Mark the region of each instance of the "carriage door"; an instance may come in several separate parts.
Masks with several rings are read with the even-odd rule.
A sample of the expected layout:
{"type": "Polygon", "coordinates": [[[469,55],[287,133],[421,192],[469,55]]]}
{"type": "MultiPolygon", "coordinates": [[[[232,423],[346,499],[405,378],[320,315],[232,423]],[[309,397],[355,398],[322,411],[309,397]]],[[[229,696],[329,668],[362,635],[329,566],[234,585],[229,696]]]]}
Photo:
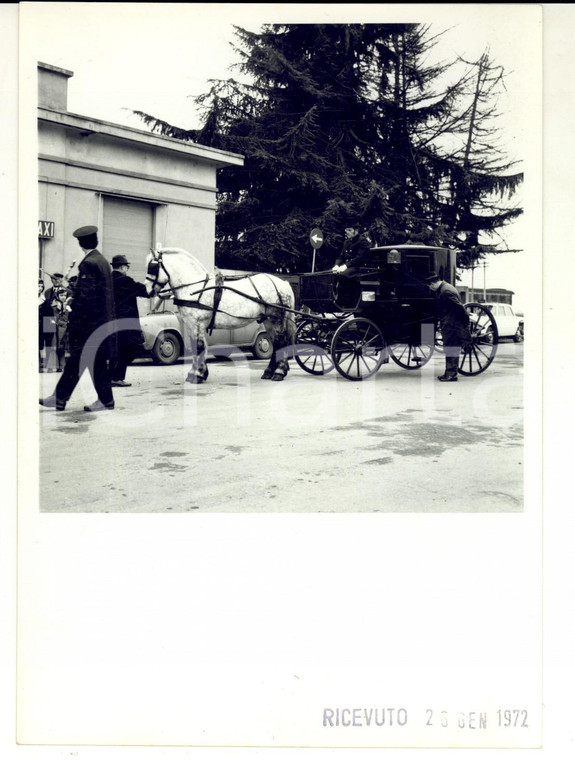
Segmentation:
{"type": "MultiPolygon", "coordinates": [[[[102,252],[107,261],[111,262],[113,255],[124,254],[130,263],[130,268],[128,275],[138,282],[144,283],[146,274],[146,257],[153,245],[154,221],[154,214],[155,206],[148,203],[115,197],[104,197],[103,210],[103,223],[102,252]]],[[[147,299],[137,298],[140,315],[145,315],[149,310],[149,303],[147,299]]]]}
{"type": "Polygon", "coordinates": [[[401,283],[401,297],[402,301],[410,301],[421,298],[430,299],[430,292],[424,280],[434,268],[429,253],[419,255],[411,253],[406,253],[403,257],[401,283]]]}

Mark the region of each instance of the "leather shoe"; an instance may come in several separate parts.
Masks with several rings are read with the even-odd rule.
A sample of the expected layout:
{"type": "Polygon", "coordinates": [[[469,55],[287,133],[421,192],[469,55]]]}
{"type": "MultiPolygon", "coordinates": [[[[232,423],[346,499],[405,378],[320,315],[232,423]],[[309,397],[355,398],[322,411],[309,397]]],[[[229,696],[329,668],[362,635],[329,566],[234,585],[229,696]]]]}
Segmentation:
{"type": "Polygon", "coordinates": [[[106,404],[102,403],[99,399],[93,403],[89,405],[84,406],[84,411],[91,412],[96,412],[106,410],[113,410],[115,405],[113,401],[106,404]]]}
{"type": "Polygon", "coordinates": [[[132,383],[129,383],[123,380],[120,380],[116,381],[111,381],[111,385],[115,387],[130,387],[132,383]]]}
{"type": "Polygon", "coordinates": [[[443,376],[438,376],[437,379],[442,382],[457,382],[458,380],[457,376],[453,376],[441,375],[443,376]]]}
{"type": "Polygon", "coordinates": [[[58,399],[54,396],[50,396],[43,399],[39,399],[40,405],[50,408],[54,408],[58,411],[65,411],[66,402],[58,399]]]}

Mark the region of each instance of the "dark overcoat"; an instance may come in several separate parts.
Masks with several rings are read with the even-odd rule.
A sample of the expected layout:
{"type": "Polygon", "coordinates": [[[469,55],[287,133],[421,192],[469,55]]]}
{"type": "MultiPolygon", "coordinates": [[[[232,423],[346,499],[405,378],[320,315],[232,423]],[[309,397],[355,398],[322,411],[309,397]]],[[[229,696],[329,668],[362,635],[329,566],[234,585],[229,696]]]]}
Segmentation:
{"type": "Polygon", "coordinates": [[[137,303],[137,298],[149,298],[145,285],[137,282],[127,275],[117,270],[112,270],[112,277],[116,316],[117,320],[129,319],[131,324],[118,324],[118,346],[120,350],[125,347],[133,346],[142,344],[143,338],[139,321],[139,315],[137,303]],[[121,329],[129,326],[132,329],[121,329]]]}
{"type": "Polygon", "coordinates": [[[364,234],[359,234],[350,239],[345,240],[340,255],[334,264],[338,266],[346,264],[348,268],[357,267],[365,263],[369,259],[370,253],[370,244],[364,234]]]}
{"type": "Polygon", "coordinates": [[[69,319],[69,335],[71,350],[78,349],[90,342],[97,348],[101,345],[106,355],[113,356],[116,352],[115,340],[112,338],[115,313],[111,266],[97,249],[88,253],[78,266],[78,276],[71,306],[71,311],[69,319]],[[105,342],[101,340],[103,334],[109,336],[105,342]],[[102,331],[97,330],[105,325],[106,329],[102,331]]]}
{"type": "Polygon", "coordinates": [[[442,282],[436,293],[439,321],[442,334],[445,345],[461,345],[469,336],[468,328],[469,322],[469,316],[463,304],[457,289],[447,282],[442,282]]]}

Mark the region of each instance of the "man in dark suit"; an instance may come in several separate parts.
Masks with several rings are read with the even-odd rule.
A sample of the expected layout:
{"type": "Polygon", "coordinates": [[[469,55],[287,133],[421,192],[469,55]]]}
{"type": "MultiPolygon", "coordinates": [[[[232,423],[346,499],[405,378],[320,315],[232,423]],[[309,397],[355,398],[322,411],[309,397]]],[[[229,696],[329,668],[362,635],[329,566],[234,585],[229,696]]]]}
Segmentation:
{"type": "Polygon", "coordinates": [[[426,278],[427,286],[435,293],[439,317],[439,324],[441,331],[445,356],[445,371],[443,375],[438,376],[438,380],[444,382],[454,382],[458,380],[458,374],[459,360],[462,346],[469,336],[469,317],[457,289],[440,278],[435,272],[426,278]]]}
{"type": "Polygon", "coordinates": [[[69,328],[70,357],[52,396],[40,400],[41,405],[63,411],[85,368],[89,371],[98,396],[97,401],[83,408],[86,412],[114,409],[114,402],[107,361],[114,352],[114,344],[110,336],[115,315],[111,269],[109,264],[97,249],[98,241],[97,226],[87,226],[77,229],[73,234],[85,254],[78,267],[78,278],[71,306],[69,328]]]}
{"type": "Polygon", "coordinates": [[[117,343],[117,358],[110,362],[111,385],[119,387],[128,387],[132,384],[125,381],[127,368],[138,354],[143,342],[137,303],[137,297],[149,299],[145,285],[137,282],[126,274],[131,266],[125,255],[116,255],[111,260],[116,319],[123,321],[118,324],[117,343]]]}
{"type": "Polygon", "coordinates": [[[365,234],[360,234],[359,224],[351,223],[345,228],[345,236],[342,250],[333,267],[332,272],[348,277],[352,277],[357,272],[357,268],[368,261],[370,254],[370,244],[365,234]]]}

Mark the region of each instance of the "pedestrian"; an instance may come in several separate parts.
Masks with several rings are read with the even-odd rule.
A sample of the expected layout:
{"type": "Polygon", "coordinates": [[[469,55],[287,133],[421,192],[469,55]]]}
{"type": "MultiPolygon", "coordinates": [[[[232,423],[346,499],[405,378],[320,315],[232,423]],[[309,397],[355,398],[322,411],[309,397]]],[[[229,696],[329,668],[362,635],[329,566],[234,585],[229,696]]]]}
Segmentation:
{"type": "Polygon", "coordinates": [[[365,263],[368,259],[370,255],[370,243],[365,233],[361,233],[359,224],[352,222],[346,226],[344,234],[344,240],[341,252],[332,269],[334,273],[340,274],[346,277],[353,277],[357,272],[358,267],[365,263]]]}
{"type": "Polygon", "coordinates": [[[69,292],[64,286],[58,289],[54,303],[55,325],[56,325],[55,338],[55,345],[57,361],[57,371],[62,373],[66,360],[66,354],[69,348],[68,333],[68,327],[69,315],[71,308],[68,303],[69,292]]]}
{"type": "Polygon", "coordinates": [[[469,339],[469,317],[457,289],[440,278],[434,271],[425,280],[429,288],[435,293],[439,320],[439,327],[441,331],[445,356],[445,371],[443,375],[438,376],[438,380],[444,382],[454,382],[458,380],[458,369],[462,345],[469,339]]]}
{"type": "Polygon", "coordinates": [[[42,324],[42,330],[40,350],[44,352],[43,362],[41,362],[41,371],[56,372],[57,362],[55,348],[55,334],[56,330],[54,310],[55,292],[62,282],[63,275],[59,273],[50,274],[52,285],[43,292],[43,300],[39,307],[42,324]]]}
{"type": "Polygon", "coordinates": [[[88,412],[114,409],[114,400],[109,375],[108,360],[114,351],[114,342],[110,337],[111,324],[115,318],[111,269],[109,264],[98,250],[98,229],[94,226],[86,226],[75,230],[73,234],[85,254],[78,267],[78,277],[71,306],[68,324],[70,355],[53,395],[40,400],[41,405],[63,411],[85,368],[89,371],[98,396],[97,401],[83,408],[88,412]]]}
{"type": "Polygon", "coordinates": [[[127,320],[118,324],[117,341],[117,358],[110,362],[110,374],[112,387],[128,387],[132,384],[125,381],[127,368],[140,352],[143,342],[143,336],[140,325],[137,298],[149,298],[145,285],[137,282],[127,275],[131,264],[125,256],[120,254],[113,257],[111,263],[116,320],[127,320]]]}

